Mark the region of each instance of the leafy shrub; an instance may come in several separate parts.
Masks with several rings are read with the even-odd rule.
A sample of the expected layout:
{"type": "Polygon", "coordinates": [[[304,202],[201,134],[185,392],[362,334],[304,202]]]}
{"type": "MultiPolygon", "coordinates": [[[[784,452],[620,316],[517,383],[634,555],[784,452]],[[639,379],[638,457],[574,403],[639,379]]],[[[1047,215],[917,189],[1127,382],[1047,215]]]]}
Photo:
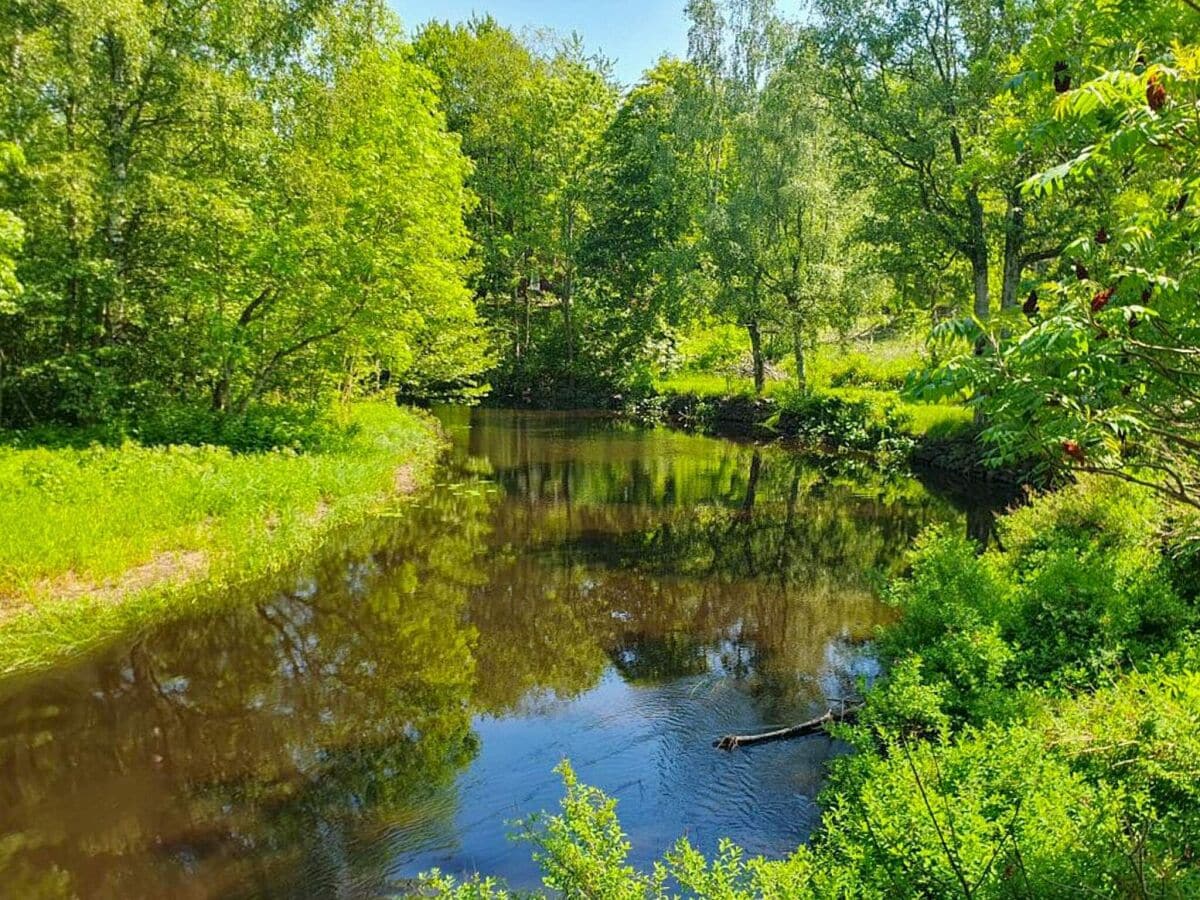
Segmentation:
{"type": "MultiPolygon", "coordinates": [[[[881,653],[897,665],[906,660],[919,666],[927,683],[942,701],[941,713],[960,719],[995,714],[1011,687],[1015,650],[1008,641],[1008,596],[1010,589],[992,555],[978,555],[972,541],[937,527],[922,536],[913,555],[912,576],[893,585],[887,598],[903,611],[903,616],[881,639],[881,653]]],[[[879,695],[894,704],[888,693],[896,686],[891,684],[879,695]]],[[[912,726],[922,728],[931,716],[927,713],[912,726]]]]}
{"type": "Polygon", "coordinates": [[[1039,498],[1037,502],[1006,517],[1002,525],[1008,552],[1001,557],[1014,588],[1011,639],[1020,643],[1024,677],[1035,680],[1052,677],[1084,685],[1115,664],[1136,663],[1168,648],[1196,622],[1196,609],[1180,595],[1162,551],[1163,510],[1146,490],[1095,478],[1039,498]]]}
{"type": "Polygon", "coordinates": [[[1009,897],[1134,896],[1188,897],[1200,890],[1200,875],[1190,850],[1200,836],[1200,774],[1193,763],[1200,750],[1200,675],[1131,676],[1117,686],[1006,725],[992,723],[940,745],[896,738],[883,753],[869,752],[839,761],[826,796],[829,807],[817,853],[829,869],[843,869],[855,896],[1009,897]]]}
{"type": "Polygon", "coordinates": [[[143,444],[151,446],[188,445],[210,445],[226,447],[236,453],[264,452],[277,449],[290,449],[300,452],[327,452],[345,449],[356,432],[356,426],[339,423],[326,408],[283,405],[256,405],[241,414],[221,414],[198,406],[172,405],[146,411],[128,431],[143,444]]]}
{"type": "MultiPolygon", "coordinates": [[[[994,549],[980,555],[973,543],[940,527],[924,534],[913,551],[911,576],[891,586],[888,598],[904,615],[881,639],[881,652],[895,665],[910,659],[918,663],[925,683],[942,699],[941,712],[956,721],[978,722],[1007,719],[1021,711],[1019,687],[1050,685],[1060,690],[1091,685],[1168,649],[1197,622],[1196,609],[1177,592],[1159,541],[1160,512],[1146,492],[1105,481],[1088,481],[1049,495],[1005,517],[1001,527],[1004,552],[994,549]]],[[[891,686],[885,684],[871,701],[888,705],[891,686]]],[[[925,712],[911,727],[922,728],[930,717],[925,712]]]]}
{"type": "MultiPolygon", "coordinates": [[[[540,865],[546,886],[564,897],[604,900],[637,900],[678,896],[702,898],[794,898],[798,900],[818,896],[812,885],[815,873],[809,852],[803,847],[787,860],[769,861],[759,858],[747,859],[741,850],[729,842],[723,842],[715,859],[710,862],[683,838],[650,873],[638,872],[627,861],[629,845],[616,816],[616,802],[597,789],[580,784],[568,762],[558,766],[566,787],[560,814],[535,822],[525,835],[537,848],[534,855],[540,865]]],[[[478,877],[461,884],[435,870],[425,878],[426,885],[436,896],[458,900],[504,900],[515,896],[494,880],[478,877]]]]}
{"type": "Polygon", "coordinates": [[[782,435],[796,438],[810,445],[868,452],[883,449],[904,449],[907,445],[908,420],[892,405],[877,407],[865,401],[845,399],[841,397],[790,390],[779,394],[779,411],[769,424],[782,435]]]}

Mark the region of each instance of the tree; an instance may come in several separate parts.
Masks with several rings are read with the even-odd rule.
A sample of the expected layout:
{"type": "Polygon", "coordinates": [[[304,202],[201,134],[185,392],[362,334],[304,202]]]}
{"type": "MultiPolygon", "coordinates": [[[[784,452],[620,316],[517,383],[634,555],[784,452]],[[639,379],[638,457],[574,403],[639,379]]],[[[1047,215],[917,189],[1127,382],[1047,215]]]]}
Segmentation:
{"type": "Polygon", "coordinates": [[[592,354],[601,370],[613,373],[620,387],[649,363],[659,342],[667,339],[673,330],[704,310],[711,288],[700,265],[708,187],[704,145],[693,130],[696,101],[701,95],[698,69],[690,63],[663,58],[628,92],[604,134],[591,189],[592,226],[583,241],[581,266],[587,274],[590,305],[598,347],[592,354]]]}
{"type": "MultiPolygon", "coordinates": [[[[854,197],[842,188],[835,156],[832,124],[810,91],[812,63],[800,54],[770,75],[749,111],[738,117],[733,131],[730,170],[723,209],[713,223],[713,243],[729,304],[757,328],[764,321],[773,321],[790,336],[799,388],[807,389],[805,349],[822,327],[854,317],[856,293],[846,279],[852,253],[851,225],[859,205],[854,197]]],[[[763,389],[762,354],[756,349],[754,372],[757,391],[763,389]]],[[[760,344],[761,338],[751,331],[752,347],[760,344]]]]}
{"type": "Polygon", "coordinates": [[[395,379],[427,383],[451,368],[460,382],[472,379],[486,363],[464,279],[465,161],[445,129],[428,77],[409,60],[390,15],[374,0],[271,0],[248,9],[232,0],[194,6],[123,0],[99,8],[87,0],[19,3],[3,20],[4,130],[20,143],[28,162],[0,199],[27,223],[27,243],[17,271],[28,290],[0,346],[10,363],[3,376],[23,422],[43,418],[96,421],[171,402],[210,406],[221,414],[237,413],[268,396],[304,402],[354,387],[367,367],[387,370],[395,379]]]}
{"type": "MultiPolygon", "coordinates": [[[[855,0],[849,4],[819,3],[823,21],[821,36],[830,72],[823,91],[852,136],[848,148],[855,170],[876,189],[873,198],[877,219],[888,223],[892,240],[903,245],[930,243],[946,248],[970,266],[974,315],[983,321],[990,314],[992,231],[1005,228],[996,224],[986,162],[991,103],[1005,88],[1005,63],[1028,37],[1031,3],[1008,5],[1001,16],[991,6],[969,0],[906,0],[896,5],[881,5],[869,0],[855,0]]],[[[1009,171],[1010,184],[1000,186],[1001,203],[1013,201],[1021,179],[1009,171]]],[[[1014,255],[1023,252],[1021,229],[1009,227],[1014,255]]],[[[1020,278],[1015,269],[1007,277],[1020,278]]]]}
{"type": "Polygon", "coordinates": [[[550,52],[536,51],[488,17],[457,26],[430,23],[422,29],[415,43],[417,57],[438,76],[449,127],[461,136],[463,149],[475,164],[469,183],[480,200],[469,221],[481,264],[474,284],[476,297],[504,352],[494,376],[503,395],[542,393],[547,379],[573,396],[581,338],[577,318],[579,261],[590,220],[589,193],[601,137],[616,108],[616,94],[603,62],[587,56],[578,37],[560,43],[550,52]],[[542,313],[554,309],[560,321],[552,324],[542,313]]]}
{"type": "Polygon", "coordinates": [[[735,206],[747,193],[739,190],[738,177],[747,173],[735,161],[736,134],[744,131],[754,115],[764,79],[779,64],[782,50],[781,31],[772,0],[733,0],[729,3],[697,2],[690,4],[689,54],[700,73],[700,94],[694,103],[696,118],[691,127],[704,149],[709,187],[705,214],[706,262],[711,268],[710,276],[718,287],[714,299],[719,312],[746,329],[750,342],[756,391],[762,392],[765,379],[762,325],[768,316],[760,273],[741,246],[749,236],[738,234],[741,223],[735,206]]]}
{"type": "Polygon", "coordinates": [[[1128,41],[1129,17],[1123,8],[1095,12],[1086,2],[1063,13],[1073,18],[1088,10],[1089,64],[1099,75],[1063,93],[1054,106],[1054,116],[1083,130],[1072,157],[1027,181],[1026,195],[1062,197],[1093,212],[1092,220],[1063,251],[1071,263],[1058,278],[1043,283],[1026,307],[1028,321],[1016,314],[984,333],[960,324],[945,325],[935,336],[985,339],[989,353],[958,352],[918,381],[913,389],[924,396],[966,391],[988,420],[983,437],[996,464],[1032,456],[1048,468],[1099,472],[1150,485],[1181,503],[1200,507],[1200,427],[1195,402],[1200,393],[1200,324],[1194,300],[1200,288],[1200,222],[1193,200],[1200,185],[1196,105],[1200,98],[1200,17],[1179,7],[1139,8],[1140,43],[1128,41]],[[1086,207],[1096,190],[1121,185],[1109,205],[1086,207]]]}

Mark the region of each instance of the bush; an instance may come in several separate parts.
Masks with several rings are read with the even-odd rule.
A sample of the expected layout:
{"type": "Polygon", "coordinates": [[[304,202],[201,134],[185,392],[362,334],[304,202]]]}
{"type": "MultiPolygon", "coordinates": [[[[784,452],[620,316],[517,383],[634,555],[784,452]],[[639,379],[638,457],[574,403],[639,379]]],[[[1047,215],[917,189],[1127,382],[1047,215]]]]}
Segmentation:
{"type": "MultiPolygon", "coordinates": [[[[1022,686],[1050,687],[1060,691],[1096,684],[1173,647],[1197,622],[1196,609],[1177,592],[1160,541],[1161,512],[1146,492],[1095,479],[1039,498],[1036,502],[1005,517],[1000,528],[1002,547],[980,555],[973,543],[940,527],[924,534],[913,552],[911,576],[892,585],[887,597],[904,615],[881,639],[881,652],[894,667],[909,659],[919,664],[924,682],[942,699],[940,712],[956,722],[1002,721],[1021,712],[1022,686]]],[[[887,705],[890,686],[885,684],[872,701],[887,705]]],[[[910,725],[923,728],[929,716],[924,715],[910,725]]]]}
{"type": "Polygon", "coordinates": [[[1200,676],[1133,676],[1114,687],[1007,725],[992,723],[940,745],[896,738],[882,753],[872,751],[839,761],[826,796],[829,807],[817,853],[829,869],[841,869],[855,896],[1010,897],[1137,896],[1190,897],[1200,892],[1200,876],[1191,853],[1200,835],[1200,774],[1193,765],[1200,746],[1200,676]]]}
{"type": "Polygon", "coordinates": [[[216,413],[204,407],[173,405],[149,410],[127,429],[130,435],[146,446],[209,445],[226,447],[236,453],[264,452],[279,449],[290,449],[299,452],[331,452],[346,448],[357,431],[357,426],[340,424],[327,408],[275,405],[257,405],[240,414],[216,413]]]}
{"type": "Polygon", "coordinates": [[[879,407],[865,401],[845,399],[841,397],[790,390],[779,394],[779,411],[769,424],[781,434],[818,447],[870,452],[882,449],[904,450],[911,443],[907,437],[908,420],[891,405],[879,407]]]}

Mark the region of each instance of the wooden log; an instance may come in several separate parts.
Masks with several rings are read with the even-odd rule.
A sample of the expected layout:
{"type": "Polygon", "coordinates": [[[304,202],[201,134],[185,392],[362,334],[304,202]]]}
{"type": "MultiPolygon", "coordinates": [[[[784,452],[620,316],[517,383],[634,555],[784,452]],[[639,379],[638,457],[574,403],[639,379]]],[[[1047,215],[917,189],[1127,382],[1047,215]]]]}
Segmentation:
{"type": "Polygon", "coordinates": [[[857,721],[860,704],[850,706],[843,705],[839,710],[829,709],[822,715],[808,721],[784,728],[758,734],[744,735],[726,735],[714,741],[713,746],[720,750],[730,751],[742,747],[827,733],[829,725],[836,723],[852,724],[857,721]]]}

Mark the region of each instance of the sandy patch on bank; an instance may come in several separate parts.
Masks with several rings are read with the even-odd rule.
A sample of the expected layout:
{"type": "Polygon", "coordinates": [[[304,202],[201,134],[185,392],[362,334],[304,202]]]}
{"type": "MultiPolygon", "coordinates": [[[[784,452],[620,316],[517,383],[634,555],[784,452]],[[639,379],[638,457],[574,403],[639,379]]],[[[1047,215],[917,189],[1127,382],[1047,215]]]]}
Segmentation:
{"type": "Polygon", "coordinates": [[[147,562],[127,570],[117,577],[101,582],[86,579],[71,571],[36,583],[25,595],[0,595],[0,623],[22,611],[34,608],[28,597],[46,597],[53,601],[73,600],[89,597],[105,602],[117,602],[133,594],[158,585],[180,584],[204,577],[208,570],[209,560],[205,551],[164,551],[156,554],[147,562]]]}

